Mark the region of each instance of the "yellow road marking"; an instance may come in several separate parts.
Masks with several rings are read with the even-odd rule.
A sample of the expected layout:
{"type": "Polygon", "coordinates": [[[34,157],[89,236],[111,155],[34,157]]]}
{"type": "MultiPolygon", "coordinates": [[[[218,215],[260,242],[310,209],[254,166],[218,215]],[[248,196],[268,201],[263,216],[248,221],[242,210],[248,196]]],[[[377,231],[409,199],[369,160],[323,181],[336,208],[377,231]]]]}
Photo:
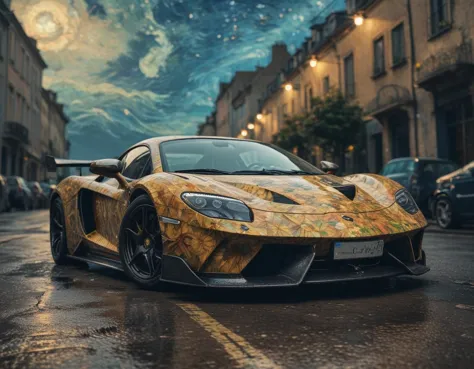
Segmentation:
{"type": "Polygon", "coordinates": [[[226,351],[237,363],[237,367],[247,367],[259,369],[281,369],[281,367],[276,364],[259,350],[255,348],[242,337],[236,334],[221,324],[209,315],[193,304],[177,304],[182,309],[196,322],[208,332],[209,332],[214,339],[223,346],[226,351]]]}

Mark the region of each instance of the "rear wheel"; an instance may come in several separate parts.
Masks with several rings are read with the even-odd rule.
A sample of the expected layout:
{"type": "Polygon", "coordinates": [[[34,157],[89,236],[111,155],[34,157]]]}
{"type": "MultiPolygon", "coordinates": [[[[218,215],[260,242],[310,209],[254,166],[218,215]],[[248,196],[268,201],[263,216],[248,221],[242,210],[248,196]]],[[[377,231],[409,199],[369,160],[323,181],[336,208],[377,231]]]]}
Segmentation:
{"type": "Polygon", "coordinates": [[[441,198],[437,200],[435,209],[436,215],[436,219],[437,223],[440,227],[445,229],[457,227],[457,223],[455,215],[453,212],[452,204],[450,200],[446,198],[441,198]]]}
{"type": "Polygon", "coordinates": [[[64,211],[61,199],[58,197],[53,200],[51,208],[50,215],[50,234],[51,252],[54,262],[59,265],[63,265],[67,263],[67,243],[65,226],[65,222],[64,211]]]}
{"type": "Polygon", "coordinates": [[[135,199],[127,210],[122,223],[121,228],[119,252],[123,268],[127,275],[137,283],[146,288],[157,288],[160,284],[163,249],[157,213],[152,201],[145,194],[135,199]]]}

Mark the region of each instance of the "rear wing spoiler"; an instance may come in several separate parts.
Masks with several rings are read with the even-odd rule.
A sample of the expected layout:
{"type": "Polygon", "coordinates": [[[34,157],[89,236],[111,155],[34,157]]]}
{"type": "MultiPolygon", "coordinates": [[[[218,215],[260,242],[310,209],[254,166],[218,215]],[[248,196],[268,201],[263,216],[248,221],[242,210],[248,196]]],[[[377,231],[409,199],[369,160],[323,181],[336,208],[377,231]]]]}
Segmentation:
{"type": "Polygon", "coordinates": [[[86,160],[77,160],[61,159],[57,159],[51,156],[46,156],[45,161],[48,172],[56,172],[57,168],[63,167],[84,168],[89,168],[92,161],[86,160]]]}

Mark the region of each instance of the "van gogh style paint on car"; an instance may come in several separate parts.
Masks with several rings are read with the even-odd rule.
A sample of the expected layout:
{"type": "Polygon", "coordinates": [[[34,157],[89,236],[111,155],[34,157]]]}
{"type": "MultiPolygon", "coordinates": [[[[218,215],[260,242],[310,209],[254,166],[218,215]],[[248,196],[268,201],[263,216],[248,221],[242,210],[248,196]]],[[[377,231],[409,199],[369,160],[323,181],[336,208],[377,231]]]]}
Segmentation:
{"type": "Polygon", "coordinates": [[[214,137],[159,137],[140,142],[129,149],[117,160],[79,161],[48,158],[48,168],[52,171],[61,166],[88,167],[94,176],[69,176],[58,185],[51,197],[51,249],[55,262],[62,264],[74,259],[96,263],[121,270],[142,286],[155,287],[165,281],[199,286],[222,287],[248,287],[295,286],[300,284],[380,278],[404,274],[419,275],[428,271],[425,253],[422,248],[423,232],[427,222],[409,193],[398,183],[379,175],[357,174],[343,177],[327,174],[299,158],[274,146],[253,141],[214,137]]]}

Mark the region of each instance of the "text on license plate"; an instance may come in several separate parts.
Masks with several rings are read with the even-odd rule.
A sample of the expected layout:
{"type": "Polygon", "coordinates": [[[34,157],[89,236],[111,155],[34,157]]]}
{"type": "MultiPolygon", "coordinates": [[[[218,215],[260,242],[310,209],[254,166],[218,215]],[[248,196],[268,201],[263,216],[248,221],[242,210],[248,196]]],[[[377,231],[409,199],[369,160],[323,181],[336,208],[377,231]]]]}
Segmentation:
{"type": "Polygon", "coordinates": [[[378,257],[382,256],[384,244],[383,240],[378,240],[374,241],[370,241],[348,242],[335,242],[334,247],[334,260],[349,259],[369,258],[378,257]]]}

